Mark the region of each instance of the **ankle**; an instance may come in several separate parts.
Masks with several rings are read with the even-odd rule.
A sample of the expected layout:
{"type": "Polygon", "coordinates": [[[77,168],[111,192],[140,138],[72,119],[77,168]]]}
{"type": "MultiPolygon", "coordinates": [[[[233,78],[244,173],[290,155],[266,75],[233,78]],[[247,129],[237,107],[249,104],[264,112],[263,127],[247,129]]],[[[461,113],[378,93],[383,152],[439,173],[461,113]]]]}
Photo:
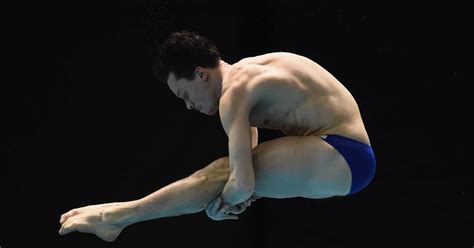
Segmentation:
{"type": "Polygon", "coordinates": [[[123,202],[119,204],[114,205],[104,209],[103,216],[103,221],[112,225],[123,227],[130,225],[137,222],[137,212],[136,210],[137,206],[134,200],[129,202],[123,202]]]}

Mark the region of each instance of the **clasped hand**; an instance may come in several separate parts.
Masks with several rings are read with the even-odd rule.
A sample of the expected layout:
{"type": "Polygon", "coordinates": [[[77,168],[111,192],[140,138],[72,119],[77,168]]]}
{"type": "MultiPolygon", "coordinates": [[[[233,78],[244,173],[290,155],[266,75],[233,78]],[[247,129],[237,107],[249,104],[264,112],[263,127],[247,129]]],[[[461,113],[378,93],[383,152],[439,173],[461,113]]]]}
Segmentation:
{"type": "Polygon", "coordinates": [[[228,204],[224,203],[221,194],[215,199],[208,203],[205,210],[208,217],[214,220],[218,221],[228,219],[238,220],[238,216],[237,215],[245,211],[247,207],[248,207],[252,204],[250,203],[261,197],[259,197],[254,195],[245,201],[241,203],[234,206],[229,206],[228,204]]]}

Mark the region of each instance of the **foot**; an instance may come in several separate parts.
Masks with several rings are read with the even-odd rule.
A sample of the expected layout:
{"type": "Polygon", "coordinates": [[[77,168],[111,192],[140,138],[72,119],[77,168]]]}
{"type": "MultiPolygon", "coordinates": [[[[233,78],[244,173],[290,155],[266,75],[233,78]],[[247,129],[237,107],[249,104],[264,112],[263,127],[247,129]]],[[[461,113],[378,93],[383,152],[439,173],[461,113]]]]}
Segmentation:
{"type": "Polygon", "coordinates": [[[87,233],[92,233],[104,240],[110,242],[114,241],[119,235],[126,225],[115,220],[110,213],[116,209],[121,207],[123,203],[109,203],[105,204],[92,205],[71,210],[61,216],[60,223],[62,225],[59,231],[60,236],[76,231],[87,233]]]}

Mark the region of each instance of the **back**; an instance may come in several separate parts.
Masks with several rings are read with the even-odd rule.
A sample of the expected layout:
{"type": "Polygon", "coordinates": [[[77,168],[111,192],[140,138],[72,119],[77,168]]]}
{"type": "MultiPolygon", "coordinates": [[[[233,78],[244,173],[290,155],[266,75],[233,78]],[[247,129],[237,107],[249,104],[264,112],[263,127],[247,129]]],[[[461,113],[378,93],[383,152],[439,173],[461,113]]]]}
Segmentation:
{"type": "MultiPolygon", "coordinates": [[[[232,69],[227,78],[223,79],[223,96],[232,92],[237,84],[249,84],[244,87],[250,96],[247,100],[252,101],[249,117],[251,126],[262,128],[277,129],[288,135],[299,136],[318,135],[324,133],[335,133],[347,136],[365,143],[370,144],[356,101],[345,87],[332,75],[322,67],[313,61],[305,57],[291,53],[277,52],[254,57],[246,58],[232,65],[232,69]]],[[[225,101],[225,97],[220,101],[225,101]]]]}

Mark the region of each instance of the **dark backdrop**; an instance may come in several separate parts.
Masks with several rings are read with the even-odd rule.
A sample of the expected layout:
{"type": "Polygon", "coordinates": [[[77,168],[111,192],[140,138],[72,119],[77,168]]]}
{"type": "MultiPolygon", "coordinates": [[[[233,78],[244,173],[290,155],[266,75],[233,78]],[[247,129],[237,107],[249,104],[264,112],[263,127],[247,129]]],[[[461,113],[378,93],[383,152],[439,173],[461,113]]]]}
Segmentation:
{"type": "MultiPolygon", "coordinates": [[[[472,114],[463,85],[467,82],[467,34],[472,31],[467,24],[467,5],[453,1],[441,4],[430,4],[379,1],[372,3],[321,1],[261,1],[249,2],[167,1],[121,1],[108,4],[78,2],[48,6],[36,20],[48,19],[48,26],[36,27],[36,31],[47,28],[51,33],[41,32],[33,38],[50,46],[35,46],[50,57],[38,57],[27,68],[39,67],[54,55],[55,66],[43,70],[54,74],[46,79],[25,80],[4,91],[8,103],[3,108],[2,123],[6,123],[1,148],[7,159],[1,173],[2,201],[0,243],[3,248],[43,245],[58,247],[452,247],[469,247],[473,246],[472,175],[468,169],[464,137],[469,129],[466,120],[472,114]],[[218,158],[228,154],[227,138],[216,115],[211,117],[187,110],[184,103],[175,98],[169,89],[155,80],[152,75],[153,47],[170,31],[183,29],[197,31],[214,41],[226,62],[233,63],[245,57],[276,51],[294,52],[314,60],[335,75],[352,93],[359,105],[377,160],[377,174],[368,188],[353,196],[323,200],[295,199],[261,199],[242,214],[239,221],[212,222],[204,213],[148,221],[128,227],[114,243],[107,243],[90,234],[74,233],[64,236],[58,236],[60,214],[72,208],[99,203],[137,199],[188,175],[218,158]]],[[[280,132],[260,129],[260,142],[283,136],[280,132]]]]}

